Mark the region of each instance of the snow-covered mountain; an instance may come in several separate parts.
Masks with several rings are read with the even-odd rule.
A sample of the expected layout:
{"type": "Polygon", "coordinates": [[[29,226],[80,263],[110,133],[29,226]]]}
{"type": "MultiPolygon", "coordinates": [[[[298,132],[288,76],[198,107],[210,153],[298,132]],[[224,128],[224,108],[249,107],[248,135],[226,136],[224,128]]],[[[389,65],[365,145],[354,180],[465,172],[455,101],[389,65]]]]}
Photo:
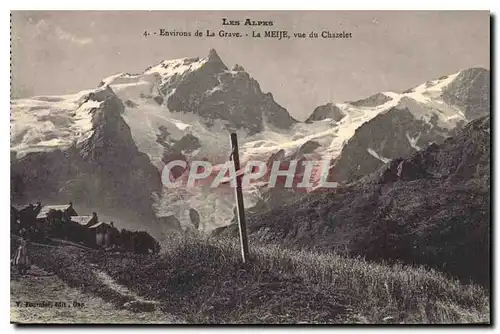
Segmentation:
{"type": "MultiPolygon", "coordinates": [[[[358,113],[366,119],[356,130],[343,147],[335,166],[336,177],[341,180],[352,181],[375,170],[391,159],[401,157],[407,157],[414,152],[423,149],[432,143],[440,143],[448,137],[453,136],[468,122],[482,116],[488,115],[490,106],[489,97],[489,71],[481,68],[472,68],[457,73],[432,80],[402,93],[388,92],[379,93],[363,100],[337,105],[342,111],[351,115],[358,113]]],[[[343,118],[338,123],[342,127],[343,118]]],[[[348,124],[352,124],[352,120],[348,120],[348,124]]]]}
{"type": "Polygon", "coordinates": [[[213,48],[205,58],[188,58],[164,61],[147,69],[144,73],[138,75],[122,74],[116,75],[104,80],[100,85],[109,85],[116,90],[120,97],[135,102],[145,99],[151,98],[158,104],[166,107],[173,112],[191,113],[198,116],[202,123],[210,127],[218,120],[222,122],[228,130],[244,129],[250,133],[261,132],[266,124],[283,129],[288,129],[297,121],[291,117],[285,109],[276,103],[270,93],[264,94],[261,90],[259,84],[239,65],[235,65],[232,70],[228,69],[213,48]]]}
{"type": "MultiPolygon", "coordinates": [[[[138,74],[121,73],[103,79],[97,88],[62,96],[41,96],[12,101],[11,120],[11,149],[14,198],[24,200],[72,198],[75,203],[82,201],[103,211],[138,210],[145,214],[149,211],[159,217],[176,217],[183,225],[189,222],[189,209],[194,208],[201,214],[202,229],[207,230],[229,223],[233,216],[234,194],[226,189],[170,189],[162,187],[160,180],[161,167],[171,160],[207,160],[218,165],[227,162],[229,155],[229,132],[238,132],[242,164],[251,159],[268,162],[279,155],[284,158],[329,159],[335,162],[335,176],[340,180],[350,180],[373,170],[385,161],[406,155],[435,141],[439,142],[470,120],[489,112],[489,72],[482,69],[471,69],[428,82],[404,93],[384,92],[356,102],[330,103],[317,108],[305,123],[298,122],[267,93],[262,92],[257,81],[238,64],[230,71],[213,49],[206,57],[166,60],[138,74]]],[[[251,206],[262,200],[263,189],[252,188],[245,192],[246,205],[251,206]]]]}
{"type": "Polygon", "coordinates": [[[155,216],[151,209],[154,204],[150,194],[161,191],[160,174],[156,167],[151,164],[149,157],[138,149],[131,135],[130,127],[122,117],[125,106],[109,87],[104,87],[91,91],[68,96],[52,97],[38,97],[12,102],[11,125],[11,196],[13,201],[23,204],[40,200],[45,204],[64,203],[72,199],[79,208],[85,208],[132,221],[140,220],[145,226],[154,227],[155,216]]]}

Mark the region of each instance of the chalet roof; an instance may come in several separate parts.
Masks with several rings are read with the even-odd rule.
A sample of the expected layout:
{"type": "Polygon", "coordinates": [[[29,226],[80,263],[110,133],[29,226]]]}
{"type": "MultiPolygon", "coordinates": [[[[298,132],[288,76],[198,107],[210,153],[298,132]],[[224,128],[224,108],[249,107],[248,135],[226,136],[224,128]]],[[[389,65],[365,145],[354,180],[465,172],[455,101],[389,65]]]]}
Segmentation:
{"type": "Polygon", "coordinates": [[[81,225],[85,225],[84,226],[88,224],[93,217],[94,216],[72,216],[70,220],[78,223],[81,225]]]}
{"type": "Polygon", "coordinates": [[[51,209],[58,211],[64,211],[69,208],[69,204],[64,204],[66,205],[56,205],[44,206],[39,213],[36,218],[38,219],[41,218],[46,218],[48,213],[51,209]]]}

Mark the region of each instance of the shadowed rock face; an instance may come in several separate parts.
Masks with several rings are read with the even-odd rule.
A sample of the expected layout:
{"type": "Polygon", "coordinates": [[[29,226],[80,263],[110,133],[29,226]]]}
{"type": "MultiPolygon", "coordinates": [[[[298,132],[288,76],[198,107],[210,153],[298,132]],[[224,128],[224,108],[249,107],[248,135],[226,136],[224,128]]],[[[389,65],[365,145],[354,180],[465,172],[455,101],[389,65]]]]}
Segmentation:
{"type": "Polygon", "coordinates": [[[305,122],[307,123],[311,123],[315,121],[318,121],[330,118],[334,120],[334,121],[338,121],[342,119],[344,115],[340,110],[338,107],[331,103],[330,103],[323,105],[316,108],[311,115],[307,118],[305,122]]]}
{"type": "MultiPolygon", "coordinates": [[[[489,114],[490,104],[489,98],[490,88],[490,74],[488,70],[480,68],[471,68],[461,72],[434,97],[437,102],[424,102],[404,96],[397,102],[397,106],[379,114],[356,129],[355,133],[347,142],[337,160],[335,168],[337,180],[351,182],[374,171],[390,159],[406,158],[416,151],[421,150],[433,143],[441,144],[447,137],[453,136],[462,129],[465,123],[489,114]],[[447,122],[444,116],[438,123],[438,115],[454,109],[459,109],[466,119],[445,127],[441,122],[447,122]],[[416,115],[432,115],[430,119],[426,119],[416,115]]],[[[338,121],[344,116],[339,108],[331,103],[317,108],[306,122],[311,122],[331,118],[338,121]]],[[[361,100],[347,103],[348,105],[360,108],[373,108],[388,102],[391,98],[382,92],[361,100]]],[[[437,81],[429,81],[427,86],[431,87],[437,81]]],[[[438,79],[438,81],[448,79],[448,75],[438,79]]],[[[412,88],[406,92],[415,92],[412,88]]]]}
{"type": "MultiPolygon", "coordinates": [[[[405,158],[416,151],[421,150],[433,143],[441,144],[447,137],[456,135],[463,127],[465,122],[460,122],[453,128],[442,128],[437,121],[437,117],[433,116],[429,121],[418,119],[410,113],[414,107],[395,107],[382,114],[378,115],[358,128],[353,136],[344,147],[335,166],[336,173],[340,181],[353,181],[376,170],[387,160],[400,157],[405,158]]],[[[443,100],[449,104],[458,106],[463,111],[466,118],[470,121],[489,114],[489,71],[482,69],[473,68],[461,72],[445,89],[442,94],[443,100]]]]}
{"type": "Polygon", "coordinates": [[[185,152],[190,153],[201,147],[201,145],[199,139],[195,136],[189,133],[185,135],[179,140],[177,141],[173,144],[173,149],[176,151],[181,152],[185,152]]]}
{"type": "Polygon", "coordinates": [[[461,72],[453,81],[450,85],[446,87],[443,93],[443,99],[449,103],[461,107],[465,112],[466,118],[470,120],[490,114],[490,73],[488,70],[481,68],[471,68],[461,72]]]}
{"type": "Polygon", "coordinates": [[[297,156],[301,156],[300,155],[312,153],[321,146],[317,141],[309,140],[303,144],[299,149],[297,152],[297,156]]]}
{"type": "Polygon", "coordinates": [[[70,199],[79,204],[108,212],[116,213],[118,217],[122,214],[128,218],[134,217],[146,224],[154,220],[151,194],[160,190],[161,182],[159,172],[151,163],[147,155],[139,152],[132,138],[130,129],[121,116],[125,105],[115,95],[108,86],[89,95],[89,99],[105,102],[92,112],[93,134],[87,139],[63,151],[41,152],[31,153],[22,158],[11,162],[11,173],[16,176],[16,182],[22,184],[23,194],[18,194],[18,198],[41,199],[45,201],[61,201],[66,202],[70,199]]]}
{"type": "Polygon", "coordinates": [[[211,50],[206,64],[185,76],[173,86],[167,87],[171,91],[175,91],[168,97],[167,106],[171,111],[195,113],[203,117],[209,126],[216,120],[226,121],[229,130],[242,128],[248,130],[251,134],[262,130],[264,121],[273,126],[283,129],[287,129],[297,121],[289,115],[285,109],[275,102],[271,94],[262,92],[258,83],[240,66],[236,66],[230,72],[215,51],[211,50]]]}
{"type": "Polygon", "coordinates": [[[385,103],[390,100],[391,100],[391,98],[382,93],[378,93],[366,98],[361,100],[350,102],[351,105],[358,107],[373,107],[384,104],[385,103]]]}
{"type": "MultiPolygon", "coordinates": [[[[490,127],[489,116],[471,122],[455,136],[447,139],[441,144],[434,144],[424,150],[411,154],[409,158],[392,160],[373,173],[358,180],[350,185],[332,190],[316,191],[292,203],[263,212],[257,212],[247,216],[247,225],[252,238],[282,243],[298,247],[312,247],[364,256],[371,260],[401,261],[411,264],[426,264],[466,280],[470,278],[485,286],[489,286],[490,186],[490,127]]],[[[237,235],[237,227],[230,226],[225,229],[218,229],[217,234],[237,235]]]]}
{"type": "Polygon", "coordinates": [[[335,165],[336,176],[340,180],[353,181],[376,170],[386,162],[383,159],[389,160],[397,157],[407,157],[418,150],[416,148],[424,148],[433,143],[440,143],[444,141],[445,135],[450,132],[446,129],[442,129],[436,124],[428,123],[422,120],[416,120],[407,107],[403,109],[393,108],[387,112],[378,116],[362,125],[357,129],[354,135],[344,147],[335,165]],[[412,145],[411,138],[418,138],[417,144],[412,145]]]}

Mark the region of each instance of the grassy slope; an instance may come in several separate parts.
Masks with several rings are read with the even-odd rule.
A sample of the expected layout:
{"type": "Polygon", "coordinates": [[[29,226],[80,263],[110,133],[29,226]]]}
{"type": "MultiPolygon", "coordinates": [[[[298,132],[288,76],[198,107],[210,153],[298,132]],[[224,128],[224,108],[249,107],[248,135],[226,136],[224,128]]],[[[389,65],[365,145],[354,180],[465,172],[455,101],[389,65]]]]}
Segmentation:
{"type": "Polygon", "coordinates": [[[35,262],[42,267],[55,272],[69,284],[97,294],[117,305],[123,305],[123,298],[95,280],[90,263],[95,263],[117,281],[142,296],[160,301],[165,312],[182,315],[189,323],[432,323],[489,322],[489,299],[483,289],[473,285],[463,285],[432,270],[395,265],[391,266],[366,262],[360,259],[346,258],[331,254],[292,250],[273,245],[251,245],[252,261],[246,265],[240,264],[238,244],[231,240],[216,240],[198,236],[172,236],[165,246],[165,253],[155,257],[141,255],[101,254],[81,250],[64,248],[52,249],[39,246],[33,254],[35,262]]]}

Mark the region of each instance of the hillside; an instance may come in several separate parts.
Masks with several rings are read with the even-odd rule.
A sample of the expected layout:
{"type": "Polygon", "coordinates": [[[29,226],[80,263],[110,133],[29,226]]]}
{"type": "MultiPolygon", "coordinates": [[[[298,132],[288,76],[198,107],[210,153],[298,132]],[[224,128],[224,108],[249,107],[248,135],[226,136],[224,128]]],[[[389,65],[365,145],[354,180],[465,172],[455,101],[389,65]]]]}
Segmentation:
{"type": "Polygon", "coordinates": [[[362,260],[309,251],[298,251],[271,244],[251,244],[251,262],[245,265],[240,264],[238,242],[185,234],[170,236],[164,245],[164,253],[157,256],[89,252],[80,248],[49,248],[31,244],[30,253],[36,265],[48,272],[56,273],[69,286],[100,297],[117,309],[109,314],[109,321],[124,320],[131,295],[138,299],[156,301],[154,314],[149,307],[135,309],[138,324],[144,319],[171,322],[178,316],[191,324],[415,324],[490,323],[489,302],[486,292],[478,285],[464,285],[432,270],[398,265],[379,265],[362,260]],[[102,281],[101,276],[123,287],[118,290],[102,281]]]}
{"type": "MultiPolygon", "coordinates": [[[[489,287],[490,230],[490,117],[483,117],[470,123],[454,137],[447,138],[441,145],[434,144],[404,159],[394,159],[375,172],[346,186],[331,190],[321,190],[315,191],[290,204],[286,204],[276,209],[250,214],[246,221],[253,239],[277,242],[290,246],[312,248],[363,256],[371,260],[400,261],[411,264],[424,264],[461,278],[466,282],[470,279],[489,287]]],[[[234,225],[214,231],[218,235],[237,235],[237,227],[234,225]]]]}

